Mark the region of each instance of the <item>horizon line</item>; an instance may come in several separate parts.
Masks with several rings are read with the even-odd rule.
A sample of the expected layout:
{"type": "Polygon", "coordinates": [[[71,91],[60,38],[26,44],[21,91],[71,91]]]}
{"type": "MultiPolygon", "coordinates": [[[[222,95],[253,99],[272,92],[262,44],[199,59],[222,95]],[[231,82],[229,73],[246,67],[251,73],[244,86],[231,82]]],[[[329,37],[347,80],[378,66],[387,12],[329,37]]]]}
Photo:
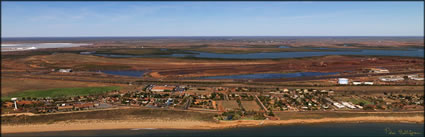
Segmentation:
{"type": "Polygon", "coordinates": [[[317,35],[307,35],[301,36],[303,35],[292,36],[288,35],[278,36],[271,36],[261,35],[239,36],[235,35],[233,36],[227,35],[229,36],[220,36],[216,35],[218,36],[31,36],[13,37],[1,37],[2,39],[5,38],[83,38],[81,37],[90,38],[109,37],[423,37],[425,36],[413,35],[387,35],[389,36],[381,35],[348,35],[342,36],[344,35],[338,36],[334,36],[328,35],[330,36],[324,35],[325,36],[317,35]]]}

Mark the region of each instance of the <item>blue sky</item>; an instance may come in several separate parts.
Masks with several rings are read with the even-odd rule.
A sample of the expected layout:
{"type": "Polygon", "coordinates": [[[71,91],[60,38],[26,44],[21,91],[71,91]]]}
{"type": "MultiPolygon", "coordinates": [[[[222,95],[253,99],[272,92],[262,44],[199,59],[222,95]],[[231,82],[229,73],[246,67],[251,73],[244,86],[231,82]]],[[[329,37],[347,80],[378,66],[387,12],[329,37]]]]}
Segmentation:
{"type": "Polygon", "coordinates": [[[69,36],[424,36],[424,2],[418,2],[2,2],[2,27],[1,32],[3,37],[45,37],[54,36],[58,37],[69,36]]]}

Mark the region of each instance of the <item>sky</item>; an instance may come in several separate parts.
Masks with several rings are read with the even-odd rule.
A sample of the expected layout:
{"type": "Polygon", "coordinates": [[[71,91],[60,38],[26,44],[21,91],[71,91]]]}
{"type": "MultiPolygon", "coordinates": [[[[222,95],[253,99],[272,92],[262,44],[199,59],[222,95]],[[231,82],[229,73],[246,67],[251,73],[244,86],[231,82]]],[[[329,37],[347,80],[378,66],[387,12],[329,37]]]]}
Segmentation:
{"type": "Polygon", "coordinates": [[[291,2],[100,2],[5,2],[1,1],[1,31],[2,37],[75,37],[98,36],[424,36],[424,2],[291,2]]]}

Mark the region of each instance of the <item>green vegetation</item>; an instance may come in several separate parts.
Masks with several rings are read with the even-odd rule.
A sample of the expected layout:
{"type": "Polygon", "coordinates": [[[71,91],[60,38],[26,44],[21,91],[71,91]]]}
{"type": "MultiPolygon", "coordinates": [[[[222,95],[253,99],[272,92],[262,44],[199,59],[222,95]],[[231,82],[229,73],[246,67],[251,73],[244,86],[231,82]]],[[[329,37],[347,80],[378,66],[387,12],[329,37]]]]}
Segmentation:
{"type": "Polygon", "coordinates": [[[220,115],[216,116],[216,119],[221,120],[239,120],[242,116],[242,114],[243,116],[242,111],[238,110],[236,111],[230,111],[224,112],[220,115]]]}
{"type": "Polygon", "coordinates": [[[22,115],[23,116],[5,116],[1,118],[1,123],[8,125],[31,124],[45,124],[50,123],[50,124],[68,121],[77,119],[80,120],[130,120],[134,121],[159,120],[185,120],[198,121],[215,122],[213,118],[215,113],[205,113],[185,111],[168,110],[154,109],[130,108],[130,109],[103,110],[95,111],[85,111],[77,113],[59,113],[51,115],[44,115],[30,116],[30,117],[22,115]]]}
{"type": "Polygon", "coordinates": [[[99,94],[105,93],[111,91],[120,89],[120,87],[112,86],[108,87],[86,87],[66,88],[57,88],[45,90],[29,90],[21,92],[14,93],[2,98],[2,100],[6,99],[8,100],[12,97],[33,97],[37,98],[48,97],[64,97],[79,96],[83,96],[99,94]]]}
{"type": "Polygon", "coordinates": [[[361,106],[366,105],[373,104],[373,103],[364,99],[358,98],[349,98],[349,100],[348,101],[358,105],[363,105],[361,106]]]}

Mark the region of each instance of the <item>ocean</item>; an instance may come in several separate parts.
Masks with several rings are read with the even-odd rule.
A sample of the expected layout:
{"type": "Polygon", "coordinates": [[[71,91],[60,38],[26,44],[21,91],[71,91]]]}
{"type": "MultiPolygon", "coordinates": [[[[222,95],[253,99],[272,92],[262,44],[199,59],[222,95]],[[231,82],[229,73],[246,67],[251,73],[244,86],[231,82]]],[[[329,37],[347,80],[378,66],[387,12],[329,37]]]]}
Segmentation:
{"type": "Polygon", "coordinates": [[[1,134],[6,137],[19,136],[50,136],[54,137],[69,136],[94,136],[98,137],[105,136],[141,137],[153,137],[157,136],[180,137],[186,137],[199,136],[206,137],[221,136],[230,137],[228,136],[243,137],[272,136],[274,137],[287,136],[407,136],[424,136],[424,124],[395,123],[329,123],[325,124],[303,124],[285,125],[273,126],[251,127],[205,130],[189,130],[167,129],[131,129],[109,130],[98,130],[76,131],[49,132],[31,133],[1,134]]]}

